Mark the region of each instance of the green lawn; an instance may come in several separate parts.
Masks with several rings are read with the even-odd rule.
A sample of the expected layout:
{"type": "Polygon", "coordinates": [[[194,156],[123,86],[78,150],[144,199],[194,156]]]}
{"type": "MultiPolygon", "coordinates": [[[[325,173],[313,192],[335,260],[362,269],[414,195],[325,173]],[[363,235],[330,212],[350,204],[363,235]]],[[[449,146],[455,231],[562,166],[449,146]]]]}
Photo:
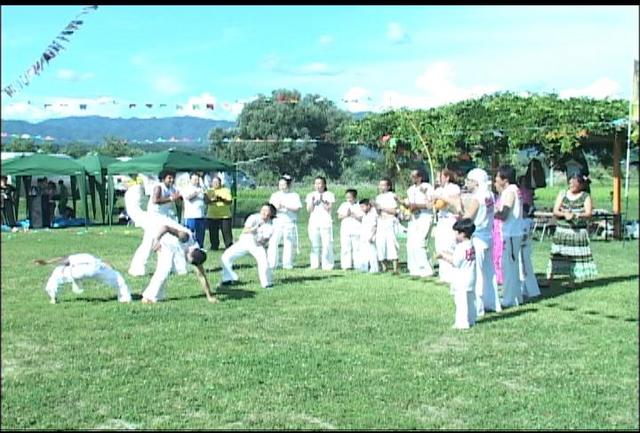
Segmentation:
{"type": "MultiPolygon", "coordinates": [[[[452,331],[454,307],[446,285],[388,274],[371,275],[339,271],[308,271],[308,242],[305,225],[300,226],[301,251],[293,271],[275,271],[275,288],[269,292],[259,287],[255,263],[247,257],[237,263],[242,284],[220,292],[221,304],[208,304],[193,275],[169,277],[167,302],[147,306],[138,301],[149,278],[126,277],[134,294],[134,304],[118,304],[111,289],[87,281],[84,294],[76,295],[66,286],[59,305],[49,305],[43,288],[52,266],[31,266],[31,259],[86,251],[108,260],[123,272],[141,238],[140,229],[98,227],[2,234],[2,429],[556,429],[639,429],[638,276],[638,242],[593,241],[593,252],[601,275],[573,291],[565,287],[549,291],[537,302],[486,316],[471,331],[452,331]]],[[[534,244],[534,267],[542,274],[551,245],[547,240],[534,244]]],[[[214,286],[220,279],[219,253],[211,253],[205,267],[214,286]]],[[[403,239],[401,261],[406,258],[403,239]]]]}

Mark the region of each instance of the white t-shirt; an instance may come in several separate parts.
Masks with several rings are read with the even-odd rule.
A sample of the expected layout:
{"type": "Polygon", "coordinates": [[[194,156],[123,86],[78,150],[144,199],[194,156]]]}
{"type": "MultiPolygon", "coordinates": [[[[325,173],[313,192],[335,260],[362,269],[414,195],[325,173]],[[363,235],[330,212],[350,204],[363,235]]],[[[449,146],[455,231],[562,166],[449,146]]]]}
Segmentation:
{"type": "MultiPolygon", "coordinates": [[[[411,204],[419,204],[424,205],[432,197],[434,192],[434,188],[429,183],[424,182],[419,185],[413,185],[407,189],[407,194],[408,202],[411,204]]],[[[416,217],[427,214],[432,214],[432,210],[424,208],[412,213],[412,217],[416,217]]]]}
{"type": "Polygon", "coordinates": [[[475,192],[472,196],[478,203],[478,209],[474,221],[475,229],[473,236],[487,243],[490,243],[492,238],[493,222],[494,218],[494,205],[493,194],[491,191],[483,189],[475,192]]]}
{"type": "Polygon", "coordinates": [[[397,211],[398,205],[395,193],[391,191],[387,191],[389,192],[382,193],[376,196],[375,201],[376,207],[380,213],[378,218],[385,219],[395,218],[395,216],[381,210],[382,208],[386,209],[395,208],[397,211]]]}
{"type": "Polygon", "coordinates": [[[276,219],[278,223],[296,223],[298,212],[302,205],[299,194],[295,192],[291,192],[277,191],[272,194],[268,202],[276,207],[277,211],[276,219]],[[291,210],[291,208],[298,208],[298,211],[291,210]],[[287,209],[281,209],[281,206],[286,206],[287,209]]]}
{"type": "MultiPolygon", "coordinates": [[[[160,214],[174,218],[175,216],[175,203],[172,201],[160,204],[153,203],[153,193],[152,193],[147,206],[147,211],[150,213],[160,214]]],[[[173,186],[169,188],[162,182],[161,182],[155,186],[159,186],[161,191],[160,196],[163,198],[168,198],[175,192],[175,188],[173,186]]]]}
{"type": "MultiPolygon", "coordinates": [[[[444,186],[438,187],[434,192],[434,197],[439,198],[446,198],[451,199],[461,195],[460,187],[454,183],[448,183],[444,186]]],[[[441,218],[446,218],[451,217],[456,215],[449,211],[447,207],[443,209],[438,211],[438,216],[441,218]]]]}
{"type": "Polygon", "coordinates": [[[453,279],[451,289],[454,292],[466,292],[473,291],[475,287],[476,274],[475,263],[475,250],[471,241],[467,239],[456,244],[453,253],[453,267],[457,269],[453,273],[453,279]]]}
{"type": "Polygon", "coordinates": [[[362,217],[362,213],[359,203],[354,203],[344,202],[338,207],[337,214],[340,216],[345,216],[341,221],[341,232],[352,234],[358,234],[361,223],[356,217],[357,216],[362,217]],[[346,216],[348,212],[350,209],[350,215],[346,216]]]}
{"type": "Polygon", "coordinates": [[[364,214],[361,221],[360,230],[360,238],[361,242],[370,243],[375,242],[375,237],[377,225],[377,221],[378,217],[376,210],[372,207],[368,213],[364,214]]]}
{"type": "Polygon", "coordinates": [[[248,233],[242,233],[240,237],[249,238],[258,245],[265,246],[273,233],[273,227],[271,222],[265,222],[261,217],[260,213],[254,213],[247,218],[243,227],[251,229],[257,228],[256,232],[248,233]]]}
{"type": "Polygon", "coordinates": [[[196,219],[205,217],[206,207],[204,200],[204,188],[192,184],[188,184],[181,189],[181,194],[183,198],[183,217],[186,219],[196,219]],[[190,199],[186,198],[190,196],[195,192],[197,195],[190,199]]]}
{"type": "Polygon", "coordinates": [[[308,224],[312,226],[326,228],[332,227],[332,217],[330,212],[325,209],[323,204],[320,202],[321,200],[332,204],[335,203],[335,197],[333,193],[328,191],[321,193],[315,191],[310,193],[306,197],[305,202],[307,206],[312,205],[313,207],[310,213],[308,224]]]}
{"type": "Polygon", "coordinates": [[[517,185],[511,183],[501,194],[500,201],[504,207],[505,197],[510,193],[514,194],[515,199],[512,207],[506,220],[503,221],[502,230],[503,238],[508,237],[522,236],[522,227],[521,223],[522,213],[522,205],[517,185]]]}

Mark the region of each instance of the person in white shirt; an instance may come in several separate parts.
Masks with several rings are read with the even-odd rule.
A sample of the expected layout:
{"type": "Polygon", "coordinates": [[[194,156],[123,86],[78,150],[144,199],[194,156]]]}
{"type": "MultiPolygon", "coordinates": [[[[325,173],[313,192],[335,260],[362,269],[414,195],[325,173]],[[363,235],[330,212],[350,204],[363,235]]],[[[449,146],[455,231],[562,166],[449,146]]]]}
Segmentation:
{"type": "Polygon", "coordinates": [[[398,199],[393,189],[392,181],[388,178],[383,178],[379,183],[378,187],[379,193],[375,199],[375,204],[378,214],[378,218],[376,236],[376,244],[380,269],[384,272],[388,269],[388,262],[392,263],[394,273],[398,273],[398,247],[397,235],[399,228],[399,223],[397,217],[399,206],[398,199]]]}
{"type": "Polygon", "coordinates": [[[428,257],[426,248],[427,236],[430,233],[433,216],[432,208],[433,204],[432,200],[434,189],[426,180],[426,175],[422,169],[416,169],[411,171],[410,175],[412,184],[407,191],[407,199],[405,199],[403,204],[410,210],[411,214],[407,229],[407,240],[406,244],[407,254],[407,265],[410,276],[427,277],[433,276],[434,272],[428,257]]]}
{"type": "Polygon", "coordinates": [[[335,202],[335,197],[333,193],[327,190],[326,183],[326,178],[319,176],[314,179],[314,191],[308,194],[305,199],[306,208],[309,213],[308,228],[308,235],[311,243],[310,260],[310,269],[317,269],[321,266],[323,270],[332,270],[334,266],[333,243],[333,222],[331,214],[332,207],[335,202]]]}
{"type": "Polygon", "coordinates": [[[283,244],[282,255],[282,269],[292,269],[299,246],[298,238],[297,221],[298,213],[302,206],[299,194],[291,190],[292,177],[288,175],[283,175],[280,179],[278,185],[279,191],[273,193],[268,201],[277,209],[277,214],[273,222],[273,226],[274,232],[269,241],[267,252],[269,266],[273,269],[277,268],[278,260],[278,250],[281,239],[283,244]]]}
{"type": "MultiPolygon", "coordinates": [[[[456,245],[456,235],[452,228],[458,217],[458,213],[461,207],[461,192],[459,186],[455,183],[456,177],[455,172],[448,169],[443,169],[440,175],[440,186],[434,190],[435,207],[438,211],[438,221],[435,230],[435,247],[436,251],[453,251],[456,245]]],[[[439,268],[438,274],[441,282],[451,283],[453,276],[453,267],[448,261],[442,259],[438,260],[439,268]]]]}
{"type": "Polygon", "coordinates": [[[345,193],[345,201],[339,207],[336,214],[341,221],[340,231],[341,253],[341,269],[345,270],[354,268],[359,254],[360,232],[360,221],[363,215],[361,211],[359,203],[357,201],[357,190],[353,189],[347,189],[345,193]]]}
{"type": "Polygon", "coordinates": [[[502,229],[503,247],[502,263],[503,267],[503,292],[502,307],[505,308],[520,305],[523,301],[519,265],[522,240],[522,206],[516,182],[516,176],[514,168],[508,165],[499,166],[494,182],[496,189],[500,194],[501,207],[495,213],[494,217],[503,221],[502,229]]]}
{"type": "Polygon", "coordinates": [[[360,226],[358,255],[356,257],[356,266],[360,271],[372,273],[379,273],[376,242],[377,220],[378,218],[376,210],[372,205],[368,199],[362,199],[359,203],[362,215],[360,226]]]}
{"type": "Polygon", "coordinates": [[[175,263],[189,263],[194,266],[196,275],[208,301],[215,304],[219,300],[211,293],[210,286],[204,270],[203,264],[207,258],[206,254],[198,245],[191,231],[165,215],[151,215],[145,229],[154,234],[152,241],[152,249],[157,252],[157,262],[156,269],[148,285],[142,294],[142,303],[149,304],[154,304],[164,299],[166,282],[170,274],[176,268],[175,263]]]}
{"type": "Polygon", "coordinates": [[[206,225],[207,222],[205,216],[206,212],[205,193],[201,177],[195,172],[190,175],[190,182],[180,190],[180,194],[183,200],[183,211],[184,225],[192,231],[200,248],[204,248],[204,240],[206,225]]]}
{"type": "Polygon", "coordinates": [[[89,254],[82,253],[53,258],[48,260],[39,259],[34,260],[34,264],[43,265],[56,263],[58,265],[53,271],[45,286],[45,290],[50,299],[50,303],[56,304],[60,286],[66,283],[71,283],[73,292],[80,295],[83,291],[79,281],[86,279],[96,279],[117,290],[118,294],[118,301],[122,303],[127,303],[131,302],[131,296],[130,291],[125,281],[119,272],[115,270],[112,266],[104,261],[89,254]]]}
{"type": "Polygon", "coordinates": [[[480,318],[487,311],[501,312],[501,308],[493,262],[493,243],[492,236],[494,216],[494,205],[493,194],[489,187],[489,177],[485,169],[475,168],[467,173],[466,180],[466,186],[471,195],[463,204],[464,218],[472,219],[476,228],[471,239],[475,249],[476,259],[476,282],[475,289],[477,314],[480,318]]]}
{"type": "Polygon", "coordinates": [[[445,251],[441,251],[437,253],[437,257],[450,263],[455,270],[451,280],[450,291],[454,298],[455,308],[455,319],[453,329],[467,329],[475,324],[476,318],[475,296],[474,292],[476,276],[475,251],[471,239],[475,227],[471,219],[465,218],[454,223],[453,228],[457,243],[452,253],[445,251]]]}
{"type": "MultiPolygon", "coordinates": [[[[175,171],[168,170],[164,170],[159,173],[158,178],[162,181],[154,186],[147,205],[146,215],[162,215],[175,220],[175,201],[179,199],[180,195],[173,186],[175,178],[175,171]]],[[[144,276],[146,273],[146,265],[149,257],[152,251],[152,243],[155,233],[152,231],[145,230],[144,236],[131,261],[128,272],[132,276],[144,276]]],[[[178,271],[181,273],[187,273],[186,268],[178,271]]],[[[145,225],[143,216],[140,224],[145,225]]]]}
{"type": "Polygon", "coordinates": [[[251,215],[246,219],[242,233],[238,241],[225,250],[221,257],[222,267],[222,279],[219,287],[231,284],[238,281],[239,277],[233,270],[233,262],[237,259],[249,253],[256,259],[260,283],[263,288],[271,288],[273,284],[272,281],[272,271],[268,262],[266,248],[273,233],[272,220],[277,212],[276,208],[270,203],[266,203],[262,205],[259,213],[255,213],[251,215]]]}

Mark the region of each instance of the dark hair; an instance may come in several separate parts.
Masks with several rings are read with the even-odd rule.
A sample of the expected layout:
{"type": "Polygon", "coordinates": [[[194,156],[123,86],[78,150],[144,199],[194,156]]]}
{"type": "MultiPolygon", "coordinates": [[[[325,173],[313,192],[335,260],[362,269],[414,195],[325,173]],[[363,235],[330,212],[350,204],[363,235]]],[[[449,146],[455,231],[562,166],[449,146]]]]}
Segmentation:
{"type": "Polygon", "coordinates": [[[265,206],[269,207],[270,209],[270,219],[276,218],[275,217],[277,213],[277,208],[272,204],[268,202],[266,202],[261,205],[261,208],[265,206]]]}
{"type": "Polygon", "coordinates": [[[191,264],[195,266],[200,265],[206,261],[207,260],[207,256],[205,252],[201,249],[200,248],[193,250],[193,251],[191,255],[192,261],[191,259],[191,264]]]}
{"type": "Polygon", "coordinates": [[[411,171],[415,171],[418,177],[420,177],[423,182],[428,182],[428,177],[425,170],[421,168],[415,168],[411,171]]]}
{"type": "Polygon", "coordinates": [[[345,191],[345,195],[349,193],[350,193],[355,197],[353,198],[357,198],[357,190],[355,189],[348,189],[345,191]]]}
{"type": "Polygon", "coordinates": [[[505,179],[511,184],[516,184],[516,172],[514,168],[512,166],[508,165],[502,165],[498,167],[497,172],[497,177],[498,175],[501,179],[505,179]]]}
{"type": "Polygon", "coordinates": [[[316,176],[314,180],[314,181],[319,179],[323,181],[325,191],[328,191],[327,186],[327,182],[325,177],[321,176],[316,176]]]}
{"type": "Polygon", "coordinates": [[[365,204],[365,205],[369,205],[370,204],[370,200],[367,198],[363,198],[365,199],[361,199],[359,202],[360,205],[365,204]]]}
{"type": "Polygon", "coordinates": [[[590,185],[591,181],[583,170],[578,170],[569,177],[569,180],[573,178],[575,178],[579,184],[580,186],[581,191],[585,191],[590,194],[590,185]]]}
{"type": "Polygon", "coordinates": [[[160,171],[158,175],[159,180],[162,181],[168,176],[170,175],[174,177],[175,179],[176,173],[174,170],[165,169],[165,170],[160,171]]]}
{"type": "Polygon", "coordinates": [[[386,177],[384,177],[380,180],[387,182],[388,188],[389,186],[389,191],[394,191],[393,186],[393,184],[390,178],[386,177]]]}
{"type": "Polygon", "coordinates": [[[280,178],[281,180],[285,180],[286,182],[289,187],[293,179],[291,176],[287,174],[283,174],[280,178]]]}
{"type": "Polygon", "coordinates": [[[459,220],[454,223],[453,228],[454,231],[464,233],[467,238],[472,238],[471,237],[475,230],[475,226],[473,222],[470,218],[464,218],[459,220]]]}
{"type": "Polygon", "coordinates": [[[450,183],[456,183],[457,179],[457,175],[455,171],[449,168],[446,168],[442,170],[441,175],[448,177],[450,183]]]}

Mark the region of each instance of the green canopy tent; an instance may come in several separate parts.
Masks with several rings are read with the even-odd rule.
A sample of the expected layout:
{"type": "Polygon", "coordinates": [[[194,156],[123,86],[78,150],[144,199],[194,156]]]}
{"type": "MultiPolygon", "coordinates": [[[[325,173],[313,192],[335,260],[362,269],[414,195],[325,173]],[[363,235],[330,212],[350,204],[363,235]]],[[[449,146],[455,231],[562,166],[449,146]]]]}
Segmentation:
{"type": "Polygon", "coordinates": [[[107,167],[112,164],[120,161],[112,156],[96,154],[89,154],[84,157],[76,161],[84,166],[88,174],[88,192],[91,197],[91,203],[93,219],[96,220],[96,192],[98,195],[99,204],[103,223],[104,225],[107,221],[107,167]]]}
{"type": "MultiPolygon", "coordinates": [[[[115,196],[115,190],[113,182],[113,175],[122,174],[145,173],[157,173],[166,169],[178,171],[222,171],[231,172],[233,177],[232,191],[234,198],[236,191],[236,170],[235,165],[229,162],[217,160],[208,156],[174,149],[170,149],[165,151],[150,153],[124,161],[113,163],[107,167],[109,195],[109,223],[112,224],[113,214],[113,208],[115,196]]],[[[234,213],[235,211],[235,200],[234,202],[234,213]]]]}
{"type": "MultiPolygon", "coordinates": [[[[74,193],[78,184],[80,191],[80,197],[83,197],[85,212],[85,229],[87,226],[87,220],[89,215],[86,197],[86,172],[84,167],[73,159],[57,157],[46,154],[34,154],[30,155],[22,155],[2,162],[2,174],[16,177],[16,186],[15,215],[18,215],[20,192],[20,183],[22,179],[26,195],[30,189],[31,181],[33,175],[46,176],[70,176],[71,180],[72,197],[74,213],[76,209],[76,197],[74,193]]],[[[27,199],[27,215],[29,214],[30,204],[27,199]]]]}

